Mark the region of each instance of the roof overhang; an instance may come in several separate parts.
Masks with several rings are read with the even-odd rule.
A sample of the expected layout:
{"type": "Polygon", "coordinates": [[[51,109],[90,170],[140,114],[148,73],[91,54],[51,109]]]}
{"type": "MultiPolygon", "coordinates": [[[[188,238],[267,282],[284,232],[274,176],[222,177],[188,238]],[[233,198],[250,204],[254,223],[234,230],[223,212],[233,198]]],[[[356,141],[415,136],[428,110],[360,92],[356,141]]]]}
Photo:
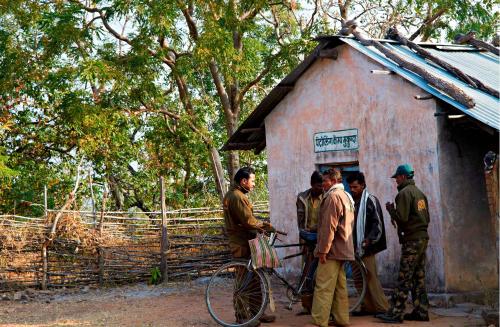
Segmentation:
{"type": "MultiPolygon", "coordinates": [[[[473,98],[476,104],[474,108],[469,109],[448,95],[438,90],[429,84],[420,76],[399,66],[372,47],[363,45],[353,37],[337,36],[321,36],[314,39],[320,43],[302,62],[275,87],[268,94],[228,140],[221,150],[225,151],[234,150],[253,150],[257,155],[266,147],[265,128],[264,120],[267,116],[293,89],[296,82],[302,75],[318,58],[325,57],[336,59],[334,50],[338,45],[346,44],[359,51],[433,96],[449,104],[474,119],[496,131],[500,131],[500,115],[499,111],[500,105],[499,99],[472,87],[466,84],[447,71],[427,61],[409,49],[392,40],[378,40],[405,59],[417,64],[436,75],[454,84],[473,98]]],[[[432,50],[437,54],[441,53],[444,59],[450,61],[457,57],[455,64],[467,61],[461,65],[466,69],[471,69],[471,73],[475,73],[473,65],[491,65],[491,67],[480,67],[497,73],[500,66],[498,57],[467,45],[419,43],[421,46],[432,50]]],[[[484,83],[498,89],[500,79],[495,84],[491,78],[484,83]]],[[[479,74],[478,78],[485,77],[479,74]]]]}

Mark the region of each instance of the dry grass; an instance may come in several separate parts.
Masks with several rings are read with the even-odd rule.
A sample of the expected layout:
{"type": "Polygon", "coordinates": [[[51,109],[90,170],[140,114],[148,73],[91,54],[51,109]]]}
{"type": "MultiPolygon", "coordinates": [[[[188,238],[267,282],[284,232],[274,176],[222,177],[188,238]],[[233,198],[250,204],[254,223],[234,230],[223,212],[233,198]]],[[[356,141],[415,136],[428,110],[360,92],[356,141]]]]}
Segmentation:
{"type": "MultiPolygon", "coordinates": [[[[57,224],[55,238],[48,246],[48,274],[49,286],[72,286],[97,283],[99,276],[103,277],[105,283],[117,283],[147,279],[152,268],[160,265],[160,219],[147,219],[143,216],[130,217],[130,213],[115,213],[105,216],[102,233],[100,233],[98,224],[89,223],[88,216],[76,211],[63,213],[57,224]],[[100,256],[103,261],[103,266],[98,265],[100,256]]],[[[230,259],[222,229],[222,213],[219,209],[199,208],[190,210],[186,209],[169,214],[168,232],[170,244],[167,256],[170,271],[174,277],[183,277],[198,276],[218,265],[230,259]]],[[[31,286],[40,286],[40,280],[43,273],[41,266],[41,247],[49,235],[56,212],[49,212],[47,219],[34,219],[5,216],[0,221],[0,291],[31,286]]]]}

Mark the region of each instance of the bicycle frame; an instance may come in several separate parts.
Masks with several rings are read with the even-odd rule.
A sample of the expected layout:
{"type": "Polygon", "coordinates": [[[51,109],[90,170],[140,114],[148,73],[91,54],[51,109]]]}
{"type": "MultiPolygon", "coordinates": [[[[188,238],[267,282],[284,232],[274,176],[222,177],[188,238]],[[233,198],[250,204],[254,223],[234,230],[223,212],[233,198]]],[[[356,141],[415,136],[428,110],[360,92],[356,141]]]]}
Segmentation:
{"type": "MultiPolygon", "coordinates": [[[[301,275],[299,281],[299,285],[294,286],[283,276],[275,269],[265,269],[265,271],[268,275],[277,277],[280,282],[292,292],[293,298],[300,295],[308,277],[310,266],[308,271],[304,271],[305,262],[301,270],[301,275]]],[[[277,238],[277,233],[271,233],[269,242],[273,247],[278,248],[299,247],[305,245],[301,243],[291,244],[274,245],[277,238]]],[[[304,255],[301,250],[300,252],[283,257],[281,260],[285,260],[304,255]]],[[[291,311],[293,303],[297,301],[290,297],[290,302],[287,308],[291,311]]]]}
{"type": "MultiPolygon", "coordinates": [[[[307,267],[309,268],[305,272],[305,262],[301,270],[301,275],[299,280],[299,284],[295,287],[284,277],[277,271],[273,268],[262,268],[268,276],[276,276],[280,282],[292,292],[293,298],[301,295],[304,286],[308,278],[309,273],[312,266],[307,267]]],[[[269,240],[270,245],[277,248],[299,247],[305,245],[300,243],[294,244],[290,244],[274,245],[277,238],[277,233],[271,233],[269,240]]],[[[366,275],[366,268],[362,260],[356,255],[356,259],[355,260],[360,267],[366,275]]],[[[302,251],[300,252],[283,257],[281,260],[285,260],[302,255],[302,251]]],[[[297,300],[289,297],[290,303],[287,308],[290,310],[292,309],[292,304],[298,301],[297,300]]],[[[248,263],[248,268],[251,269],[252,265],[251,258],[248,263]]]]}
{"type": "MultiPolygon", "coordinates": [[[[304,286],[308,278],[312,265],[309,265],[306,271],[304,262],[298,285],[295,287],[283,276],[274,268],[257,268],[263,271],[266,276],[276,276],[283,286],[284,286],[293,293],[289,296],[290,302],[286,309],[292,310],[292,305],[298,301],[297,297],[301,295],[304,286]]],[[[246,264],[248,271],[244,277],[241,284],[236,292],[246,289],[252,280],[252,271],[254,271],[251,258],[246,264]]],[[[276,248],[299,247],[305,245],[300,243],[294,244],[290,244],[274,245],[277,238],[277,233],[270,233],[269,244],[276,248]]],[[[360,258],[356,255],[356,261],[364,272],[366,274],[366,267],[360,258]]],[[[285,260],[300,256],[303,254],[301,250],[300,252],[283,257],[281,260],[285,260]]],[[[269,287],[270,287],[268,278],[266,278],[269,287]]]]}
{"type": "MultiPolygon", "coordinates": [[[[259,268],[264,270],[266,274],[276,276],[283,284],[285,286],[289,288],[293,291],[294,296],[299,295],[305,281],[305,280],[301,282],[298,288],[293,286],[280,274],[274,269],[266,268],[259,268]]],[[[291,244],[275,245],[274,244],[277,238],[277,233],[271,233],[269,240],[270,245],[276,248],[298,247],[304,245],[299,243],[295,244],[291,244]]],[[[244,278],[240,289],[244,289],[250,283],[251,279],[251,274],[252,273],[248,272],[244,278]]],[[[302,251],[294,254],[283,257],[281,260],[285,260],[302,255],[302,251]]],[[[253,260],[249,259],[247,265],[248,270],[250,271],[253,270],[252,261],[253,260]]]]}

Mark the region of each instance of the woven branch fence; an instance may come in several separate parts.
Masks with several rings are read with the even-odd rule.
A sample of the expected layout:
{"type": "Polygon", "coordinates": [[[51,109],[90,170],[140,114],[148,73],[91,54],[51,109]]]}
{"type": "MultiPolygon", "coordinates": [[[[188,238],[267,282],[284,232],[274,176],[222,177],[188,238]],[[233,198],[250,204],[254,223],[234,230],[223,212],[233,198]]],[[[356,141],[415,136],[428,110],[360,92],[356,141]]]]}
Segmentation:
{"type": "MultiPolygon", "coordinates": [[[[104,286],[149,280],[152,270],[159,267],[161,262],[162,212],[137,213],[123,212],[102,212],[102,227],[97,221],[100,215],[89,211],[63,211],[56,228],[55,238],[47,244],[54,218],[59,211],[48,210],[45,218],[34,218],[11,215],[0,215],[0,292],[28,288],[36,288],[73,287],[92,284],[104,286]]],[[[168,247],[165,253],[168,280],[191,279],[209,275],[219,266],[230,259],[226,238],[223,231],[223,214],[220,208],[190,208],[166,212],[168,247]]],[[[268,214],[268,202],[259,202],[254,205],[255,214],[266,218],[268,214]]]]}

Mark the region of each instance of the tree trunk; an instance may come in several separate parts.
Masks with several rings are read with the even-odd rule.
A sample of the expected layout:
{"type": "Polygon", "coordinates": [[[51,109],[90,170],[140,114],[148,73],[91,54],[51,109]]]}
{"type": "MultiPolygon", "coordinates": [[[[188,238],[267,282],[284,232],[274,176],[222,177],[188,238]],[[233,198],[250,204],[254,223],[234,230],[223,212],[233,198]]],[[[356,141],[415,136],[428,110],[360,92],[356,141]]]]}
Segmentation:
{"type": "Polygon", "coordinates": [[[224,173],[222,165],[218,151],[215,147],[211,146],[208,150],[209,151],[212,170],[214,176],[216,187],[221,203],[227,190],[226,184],[224,180],[224,173]]]}
{"type": "MultiPolygon", "coordinates": [[[[239,159],[239,155],[238,151],[229,151],[227,155],[228,160],[227,165],[228,177],[231,183],[233,180],[234,176],[240,167],[239,159]]],[[[239,106],[237,108],[231,108],[231,115],[226,115],[226,119],[227,123],[226,122],[227,133],[228,139],[236,132],[237,128],[238,121],[239,115],[239,106]]],[[[233,107],[235,105],[234,101],[231,101],[233,107]]]]}
{"type": "Polygon", "coordinates": [[[121,211],[123,207],[124,198],[122,190],[121,190],[118,182],[114,176],[110,175],[108,177],[108,184],[110,188],[111,195],[114,200],[116,208],[114,208],[118,211],[121,211]]]}
{"type": "Polygon", "coordinates": [[[240,168],[239,157],[239,153],[236,151],[229,151],[228,154],[228,174],[230,182],[232,183],[234,176],[239,169],[240,168]]]}
{"type": "MultiPolygon", "coordinates": [[[[416,39],[425,29],[427,29],[439,18],[447,11],[447,8],[441,8],[435,13],[431,16],[430,13],[428,16],[424,21],[422,25],[407,39],[411,41],[412,41],[416,39]]],[[[425,42],[428,37],[427,35],[422,41],[425,42]]]]}

